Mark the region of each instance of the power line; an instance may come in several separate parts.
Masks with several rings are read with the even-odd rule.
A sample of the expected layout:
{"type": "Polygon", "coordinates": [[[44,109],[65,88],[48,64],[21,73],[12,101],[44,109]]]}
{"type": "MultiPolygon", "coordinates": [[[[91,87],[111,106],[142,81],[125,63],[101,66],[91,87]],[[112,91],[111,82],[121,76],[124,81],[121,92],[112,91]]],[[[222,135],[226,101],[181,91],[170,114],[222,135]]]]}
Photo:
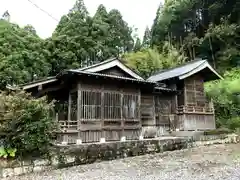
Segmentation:
{"type": "Polygon", "coordinates": [[[35,3],[30,0],[26,0],[29,2],[37,8],[46,14],[54,20],[58,22],[59,22],[59,20],[46,11],[40,7],[35,3]]]}

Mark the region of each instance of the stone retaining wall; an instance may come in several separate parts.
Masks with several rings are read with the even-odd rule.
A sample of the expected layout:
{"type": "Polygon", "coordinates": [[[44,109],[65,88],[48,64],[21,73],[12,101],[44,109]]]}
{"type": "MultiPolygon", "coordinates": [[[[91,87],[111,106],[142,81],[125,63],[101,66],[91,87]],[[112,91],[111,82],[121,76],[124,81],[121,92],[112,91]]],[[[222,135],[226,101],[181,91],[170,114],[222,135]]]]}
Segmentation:
{"type": "Polygon", "coordinates": [[[14,160],[8,160],[0,159],[0,178],[19,175],[28,173],[45,171],[48,170],[78,165],[96,162],[106,160],[110,160],[153,153],[158,153],[166,151],[180,150],[181,149],[214,144],[236,143],[240,143],[240,136],[233,134],[222,137],[221,135],[221,139],[209,138],[215,140],[206,141],[206,137],[203,141],[194,141],[193,139],[174,137],[170,137],[151,139],[138,140],[134,141],[116,142],[111,142],[90,144],[72,145],[61,146],[57,146],[52,149],[52,156],[48,159],[35,159],[31,158],[27,160],[22,161],[14,160]]]}
{"type": "Polygon", "coordinates": [[[26,173],[37,172],[59,168],[67,167],[77,165],[91,163],[98,161],[109,160],[134,156],[142,155],[150,153],[157,153],[167,151],[177,150],[189,147],[189,140],[182,138],[169,137],[167,138],[149,139],[132,141],[118,142],[112,142],[89,144],[74,145],[64,146],[58,146],[53,149],[51,158],[47,159],[31,159],[22,161],[14,160],[6,160],[0,159],[0,177],[6,177],[24,174],[26,173]]]}
{"type": "Polygon", "coordinates": [[[203,146],[215,144],[223,144],[236,143],[240,143],[240,136],[239,136],[235,134],[228,134],[230,135],[226,135],[210,136],[202,137],[202,140],[200,141],[196,141],[191,144],[194,146],[203,146]]]}

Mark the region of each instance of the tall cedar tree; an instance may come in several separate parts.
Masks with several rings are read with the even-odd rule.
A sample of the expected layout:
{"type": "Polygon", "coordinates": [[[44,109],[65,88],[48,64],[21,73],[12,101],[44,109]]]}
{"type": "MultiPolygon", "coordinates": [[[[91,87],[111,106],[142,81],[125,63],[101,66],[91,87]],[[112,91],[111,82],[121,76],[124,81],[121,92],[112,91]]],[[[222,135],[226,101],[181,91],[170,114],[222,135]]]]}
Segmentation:
{"type": "Polygon", "coordinates": [[[151,37],[151,33],[149,27],[146,27],[143,39],[142,46],[144,48],[149,48],[150,46],[151,37]]]}
{"type": "Polygon", "coordinates": [[[140,51],[142,47],[141,41],[139,37],[138,36],[134,45],[134,52],[140,51]]]}
{"type": "Polygon", "coordinates": [[[151,30],[152,32],[152,37],[151,41],[154,46],[159,46],[161,48],[165,41],[167,41],[185,53],[189,58],[191,60],[198,56],[198,57],[207,58],[218,70],[222,71],[235,66],[240,62],[239,45],[240,40],[239,35],[239,22],[240,20],[239,11],[237,11],[239,5],[238,0],[226,0],[222,1],[214,0],[209,1],[201,0],[181,0],[177,1],[173,0],[167,0],[162,8],[159,8],[151,30]],[[235,43],[231,40],[235,38],[235,43]]]}

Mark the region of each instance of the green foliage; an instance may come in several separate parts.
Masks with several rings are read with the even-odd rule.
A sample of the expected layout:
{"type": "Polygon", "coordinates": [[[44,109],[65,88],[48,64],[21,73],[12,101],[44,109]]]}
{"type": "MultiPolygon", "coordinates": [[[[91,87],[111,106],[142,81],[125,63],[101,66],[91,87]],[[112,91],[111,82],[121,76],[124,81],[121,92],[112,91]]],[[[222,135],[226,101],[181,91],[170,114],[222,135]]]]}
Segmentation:
{"type": "Polygon", "coordinates": [[[231,121],[236,121],[236,119],[235,118],[240,116],[240,85],[239,87],[240,81],[240,69],[238,68],[228,71],[224,74],[224,79],[213,82],[207,83],[205,86],[207,96],[213,99],[215,110],[217,121],[218,126],[228,126],[228,124],[231,124],[231,121]]]}
{"type": "Polygon", "coordinates": [[[162,64],[160,55],[156,50],[148,49],[144,49],[144,50],[136,52],[125,54],[123,58],[125,59],[126,65],[133,69],[143,76],[144,77],[148,77],[152,74],[161,69],[162,69],[162,64]]]}
{"type": "Polygon", "coordinates": [[[235,130],[236,130],[240,128],[240,117],[235,117],[231,118],[227,123],[227,125],[230,129],[235,130]]]}
{"type": "Polygon", "coordinates": [[[0,147],[0,158],[5,158],[5,160],[8,156],[8,154],[4,147],[0,147]]]}
{"type": "Polygon", "coordinates": [[[5,159],[9,157],[14,158],[16,154],[17,149],[15,148],[8,148],[0,147],[0,158],[5,158],[5,159]]]}
{"type": "Polygon", "coordinates": [[[75,68],[92,64],[106,59],[113,56],[118,56],[123,53],[131,51],[133,47],[132,29],[128,25],[123,19],[121,13],[117,10],[113,9],[108,13],[103,5],[99,5],[98,9],[93,17],[89,16],[89,15],[83,1],[78,0],[72,10],[68,14],[63,16],[54,33],[52,38],[48,39],[46,45],[47,49],[51,52],[50,62],[52,67],[51,73],[49,74],[54,75],[64,69],[71,68],[75,68]]]}
{"type": "Polygon", "coordinates": [[[0,45],[1,43],[0,50],[0,89],[4,89],[7,84],[19,84],[31,81],[36,77],[39,78],[47,76],[49,72],[49,68],[50,64],[48,63],[46,59],[49,52],[43,49],[42,50],[43,44],[43,40],[38,37],[34,34],[21,28],[14,24],[10,24],[8,21],[0,20],[0,45]]]}
{"type": "Polygon", "coordinates": [[[164,52],[160,53],[155,49],[142,49],[141,51],[125,54],[123,58],[124,58],[127,65],[128,66],[136,71],[144,77],[146,78],[150,76],[158,71],[162,69],[167,69],[165,68],[173,67],[184,62],[185,61],[185,57],[181,55],[180,54],[177,50],[171,47],[166,43],[164,47],[164,52]]]}
{"type": "Polygon", "coordinates": [[[150,48],[151,40],[151,33],[149,28],[147,27],[146,26],[145,32],[143,38],[142,47],[145,48],[150,48]]]}
{"type": "Polygon", "coordinates": [[[137,38],[135,43],[134,46],[134,50],[133,48],[134,52],[140,51],[142,47],[141,41],[140,38],[137,38]]]}
{"type": "Polygon", "coordinates": [[[17,156],[37,155],[41,155],[47,152],[51,144],[52,139],[54,138],[54,134],[57,127],[53,119],[50,114],[53,107],[53,103],[48,103],[45,98],[35,99],[29,95],[22,92],[18,92],[15,94],[7,94],[2,92],[0,96],[1,106],[0,129],[0,138],[3,142],[3,146],[8,156],[15,156],[15,152],[17,156]]]}
{"type": "Polygon", "coordinates": [[[235,66],[240,63],[239,48],[240,39],[239,32],[239,25],[240,17],[236,9],[238,6],[238,0],[226,0],[222,1],[214,0],[209,1],[191,0],[166,0],[163,6],[159,6],[151,31],[152,31],[152,37],[151,41],[153,46],[162,46],[167,39],[171,44],[179,49],[183,50],[190,60],[198,56],[206,58],[219,70],[224,71],[235,66]]]}

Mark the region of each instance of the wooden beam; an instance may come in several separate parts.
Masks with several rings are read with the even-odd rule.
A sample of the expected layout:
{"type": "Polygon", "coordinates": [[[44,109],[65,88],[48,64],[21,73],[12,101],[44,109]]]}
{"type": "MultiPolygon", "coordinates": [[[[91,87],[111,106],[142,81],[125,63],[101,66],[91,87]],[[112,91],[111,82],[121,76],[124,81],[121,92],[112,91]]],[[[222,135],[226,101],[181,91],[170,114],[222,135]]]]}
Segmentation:
{"type": "Polygon", "coordinates": [[[50,83],[58,81],[56,78],[50,78],[46,80],[44,80],[39,82],[39,81],[34,83],[30,83],[22,86],[22,89],[25,90],[36,87],[37,86],[50,83]]]}
{"type": "Polygon", "coordinates": [[[43,95],[48,92],[56,91],[64,87],[64,85],[58,85],[56,86],[51,87],[41,90],[39,90],[38,94],[37,92],[37,96],[39,96],[43,95]]]}

